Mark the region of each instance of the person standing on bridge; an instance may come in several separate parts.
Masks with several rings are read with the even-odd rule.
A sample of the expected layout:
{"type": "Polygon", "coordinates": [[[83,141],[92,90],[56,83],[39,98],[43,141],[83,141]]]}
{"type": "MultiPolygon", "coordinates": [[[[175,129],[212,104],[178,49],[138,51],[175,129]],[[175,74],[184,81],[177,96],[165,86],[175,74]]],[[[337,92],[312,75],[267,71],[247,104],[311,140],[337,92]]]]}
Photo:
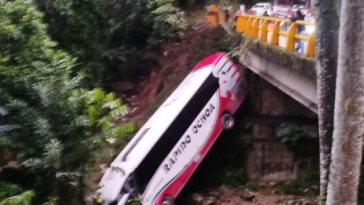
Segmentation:
{"type": "MultiPolygon", "coordinates": [[[[291,22],[293,23],[299,20],[304,21],[305,15],[303,15],[301,11],[298,9],[290,19],[291,22]]],[[[305,31],[305,26],[303,25],[297,25],[297,31],[298,35],[306,35],[307,33],[305,31]]],[[[303,41],[299,39],[298,41],[297,39],[298,46],[297,44],[296,51],[300,52],[304,52],[304,45],[303,41]]]]}
{"type": "MultiPolygon", "coordinates": [[[[291,22],[293,23],[299,20],[303,21],[305,17],[300,10],[297,10],[294,14],[290,19],[291,22]]],[[[299,33],[305,30],[305,27],[302,25],[297,25],[297,27],[298,33],[299,33]]]]}

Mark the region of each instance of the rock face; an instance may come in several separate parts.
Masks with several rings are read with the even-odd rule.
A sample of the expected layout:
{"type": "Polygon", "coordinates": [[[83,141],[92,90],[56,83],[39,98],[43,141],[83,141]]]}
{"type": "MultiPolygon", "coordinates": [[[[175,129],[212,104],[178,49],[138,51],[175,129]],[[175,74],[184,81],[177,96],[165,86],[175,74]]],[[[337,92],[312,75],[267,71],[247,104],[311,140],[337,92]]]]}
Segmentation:
{"type": "Polygon", "coordinates": [[[242,190],[240,194],[240,197],[245,200],[248,201],[253,201],[255,199],[255,195],[251,192],[246,190],[242,190]]]}
{"type": "Polygon", "coordinates": [[[208,194],[208,196],[212,196],[217,198],[217,200],[220,196],[220,193],[217,191],[210,191],[208,194]]]}
{"type": "Polygon", "coordinates": [[[201,205],[204,199],[204,196],[200,194],[196,193],[195,193],[191,195],[190,200],[193,205],[201,205]]]}
{"type": "Polygon", "coordinates": [[[218,193],[223,196],[232,196],[230,195],[234,194],[234,190],[229,187],[225,185],[221,185],[217,190],[218,193]]]}
{"type": "MultiPolygon", "coordinates": [[[[318,205],[313,199],[294,195],[271,194],[259,192],[253,192],[247,189],[234,189],[226,185],[223,185],[218,188],[213,190],[209,190],[203,193],[195,193],[190,196],[188,205],[318,205]]],[[[185,205],[187,203],[182,203],[185,205]]]]}
{"type": "Polygon", "coordinates": [[[207,196],[201,195],[203,194],[196,193],[192,194],[190,198],[190,200],[191,204],[196,205],[216,205],[219,197],[219,193],[215,191],[213,192],[209,192],[207,196]]]}
{"type": "Polygon", "coordinates": [[[294,205],[295,203],[295,201],[293,200],[288,200],[286,203],[286,205],[294,205]]]}
{"type": "Polygon", "coordinates": [[[305,167],[312,167],[315,171],[319,171],[318,144],[316,140],[318,135],[317,119],[317,115],[304,106],[299,103],[262,78],[252,75],[251,78],[252,85],[260,85],[258,86],[251,86],[252,99],[247,99],[249,109],[247,112],[252,113],[252,116],[265,116],[263,117],[253,117],[248,120],[251,126],[251,149],[246,149],[245,168],[247,178],[254,181],[267,182],[296,179],[304,172],[305,167]],[[293,149],[282,143],[277,134],[277,130],[282,124],[287,122],[298,125],[298,129],[304,134],[305,143],[298,143],[297,148],[293,149]]]}
{"type": "Polygon", "coordinates": [[[203,201],[202,205],[216,205],[217,203],[217,198],[214,196],[210,196],[206,198],[203,200],[203,201]]]}

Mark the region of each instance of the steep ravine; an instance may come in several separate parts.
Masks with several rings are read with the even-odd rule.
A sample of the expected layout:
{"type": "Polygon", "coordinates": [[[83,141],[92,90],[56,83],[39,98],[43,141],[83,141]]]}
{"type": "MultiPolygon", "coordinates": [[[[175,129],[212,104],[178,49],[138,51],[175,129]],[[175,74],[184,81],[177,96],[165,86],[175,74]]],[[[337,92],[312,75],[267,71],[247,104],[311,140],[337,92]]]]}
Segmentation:
{"type": "MultiPolygon", "coordinates": [[[[247,180],[244,168],[243,170],[245,153],[243,147],[249,143],[245,135],[249,132],[246,127],[245,119],[249,103],[245,102],[239,110],[237,114],[239,123],[233,130],[223,133],[212,148],[207,156],[183,190],[177,200],[177,204],[182,205],[188,204],[221,205],[268,204],[306,205],[315,204],[314,199],[291,195],[279,194],[281,189],[282,185],[273,182],[263,183],[254,182],[247,180]]],[[[139,82],[124,82],[113,85],[113,88],[124,101],[129,104],[131,113],[119,119],[121,122],[126,121],[135,121],[140,128],[143,124],[165,99],[191,70],[198,61],[207,56],[219,51],[227,50],[232,43],[232,39],[226,36],[225,31],[221,28],[214,29],[206,22],[200,22],[191,27],[178,41],[166,45],[162,51],[157,65],[152,65],[154,69],[150,75],[139,82]]],[[[95,185],[100,179],[101,175],[93,178],[95,185]]],[[[306,187],[308,193],[317,188],[315,187],[306,187]]]]}

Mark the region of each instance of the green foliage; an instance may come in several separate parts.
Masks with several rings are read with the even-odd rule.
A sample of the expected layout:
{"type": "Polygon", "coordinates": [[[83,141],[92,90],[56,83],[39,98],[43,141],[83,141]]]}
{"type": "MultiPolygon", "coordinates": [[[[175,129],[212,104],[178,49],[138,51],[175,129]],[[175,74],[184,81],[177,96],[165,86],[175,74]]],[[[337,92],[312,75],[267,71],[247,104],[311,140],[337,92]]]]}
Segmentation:
{"type": "Polygon", "coordinates": [[[77,58],[78,63],[85,65],[84,70],[91,76],[87,83],[91,87],[95,85],[108,85],[110,80],[116,81],[126,77],[130,78],[137,79],[144,74],[148,74],[149,62],[147,55],[149,49],[148,45],[154,45],[176,35],[178,31],[185,28],[184,14],[176,7],[173,0],[126,0],[122,1],[112,0],[101,1],[97,0],[55,0],[53,1],[35,1],[40,9],[46,14],[44,19],[49,26],[48,30],[53,39],[59,43],[59,47],[67,51],[77,58]]]}
{"type": "MultiPolygon", "coordinates": [[[[184,5],[188,7],[190,7],[194,4],[197,3],[197,0],[184,0],[183,3],[184,5]]],[[[180,3],[182,3],[181,1],[183,0],[180,0],[180,3]]]]}
{"type": "Polygon", "coordinates": [[[31,203],[31,201],[34,196],[34,192],[32,191],[27,191],[21,194],[10,197],[5,199],[0,202],[0,205],[30,205],[31,203]]]}
{"type": "Polygon", "coordinates": [[[48,201],[42,204],[45,205],[57,205],[57,198],[53,197],[50,197],[48,201]]]}
{"type": "MultiPolygon", "coordinates": [[[[84,188],[83,179],[96,161],[105,156],[112,156],[122,148],[113,145],[124,145],[128,135],[136,129],[133,123],[117,124],[117,118],[128,113],[128,107],[121,102],[114,93],[106,93],[100,88],[89,90],[85,84],[88,77],[86,69],[67,53],[54,47],[55,43],[47,36],[47,28],[42,22],[43,15],[36,8],[30,0],[5,1],[1,0],[0,13],[0,76],[0,87],[1,99],[9,113],[1,119],[0,142],[9,152],[16,153],[15,158],[20,164],[19,169],[30,174],[34,180],[33,189],[37,194],[35,204],[41,204],[51,197],[47,203],[52,204],[56,198],[58,204],[67,204],[79,193],[83,193],[84,188]],[[117,141],[110,145],[110,139],[117,141]],[[65,190],[61,192],[57,190],[65,190]]],[[[33,192],[26,192],[18,196],[11,197],[3,203],[10,204],[17,200],[21,203],[31,199],[33,192]]],[[[64,6],[70,5],[64,2],[64,6]]]]}
{"type": "Polygon", "coordinates": [[[5,183],[7,182],[1,182],[0,180],[0,201],[4,200],[6,198],[22,193],[22,188],[17,185],[13,184],[5,183]]]}
{"type": "Polygon", "coordinates": [[[141,205],[142,204],[140,200],[136,199],[131,199],[133,200],[129,200],[127,203],[127,205],[141,205]]]}
{"type": "Polygon", "coordinates": [[[242,185],[242,184],[246,183],[246,174],[243,168],[236,167],[230,166],[226,166],[228,167],[224,167],[223,174],[220,183],[229,185],[233,187],[237,187],[242,185]]]}
{"type": "Polygon", "coordinates": [[[252,137],[253,127],[250,121],[244,120],[242,120],[239,124],[238,130],[239,130],[238,134],[239,138],[238,145],[240,148],[244,148],[245,149],[251,146],[252,141],[252,137]]]}
{"type": "Polygon", "coordinates": [[[283,123],[277,128],[276,133],[277,137],[280,138],[281,142],[286,143],[288,143],[292,145],[295,145],[297,141],[298,140],[305,136],[303,131],[302,130],[297,124],[291,123],[283,123]]]}
{"type": "Polygon", "coordinates": [[[259,185],[257,182],[253,181],[248,181],[244,186],[250,190],[255,191],[258,189],[259,185]]]}
{"type": "Polygon", "coordinates": [[[162,37],[174,37],[178,31],[186,29],[187,25],[186,21],[184,17],[184,13],[176,6],[176,0],[155,0],[153,1],[149,1],[148,7],[154,10],[152,12],[153,23],[154,35],[158,37],[158,38],[162,37]]]}
{"type": "Polygon", "coordinates": [[[225,36],[217,41],[215,42],[215,46],[213,46],[217,49],[216,50],[224,52],[229,52],[231,43],[232,43],[233,37],[229,34],[225,34],[225,36]]]}
{"type": "Polygon", "coordinates": [[[241,120],[234,132],[230,134],[230,137],[237,136],[229,147],[230,147],[229,155],[225,153],[219,157],[219,165],[223,166],[222,173],[218,176],[218,184],[226,184],[235,187],[237,187],[245,184],[245,186],[249,185],[252,189],[254,184],[247,182],[247,177],[240,158],[235,156],[243,156],[244,152],[251,144],[252,137],[251,136],[252,130],[252,126],[249,121],[241,120]]]}
{"type": "Polygon", "coordinates": [[[308,167],[304,172],[297,180],[285,181],[276,184],[275,187],[278,193],[285,194],[292,194],[310,196],[317,196],[319,193],[319,187],[318,189],[319,181],[319,174],[312,169],[312,168],[308,167]]]}

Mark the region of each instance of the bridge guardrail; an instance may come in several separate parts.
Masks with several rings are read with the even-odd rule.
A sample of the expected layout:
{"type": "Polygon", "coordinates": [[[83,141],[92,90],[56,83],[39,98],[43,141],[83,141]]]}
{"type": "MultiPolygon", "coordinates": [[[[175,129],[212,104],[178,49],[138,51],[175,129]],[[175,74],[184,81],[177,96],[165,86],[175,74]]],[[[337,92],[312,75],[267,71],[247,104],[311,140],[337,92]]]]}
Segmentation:
{"type": "Polygon", "coordinates": [[[288,51],[295,51],[295,46],[296,40],[303,40],[307,42],[307,45],[305,46],[304,55],[308,57],[315,57],[315,40],[314,31],[306,36],[297,34],[297,25],[310,26],[314,26],[314,23],[310,22],[301,21],[297,21],[293,23],[286,19],[282,19],[278,18],[261,16],[249,15],[243,15],[238,17],[236,24],[236,30],[245,34],[246,35],[264,42],[268,42],[272,45],[279,45],[279,36],[286,36],[286,43],[284,47],[288,51]],[[290,25],[287,31],[280,31],[280,25],[282,22],[290,25]],[[269,24],[273,22],[274,24],[272,28],[268,28],[269,24]],[[269,33],[271,34],[269,40],[268,37],[269,33]]]}

